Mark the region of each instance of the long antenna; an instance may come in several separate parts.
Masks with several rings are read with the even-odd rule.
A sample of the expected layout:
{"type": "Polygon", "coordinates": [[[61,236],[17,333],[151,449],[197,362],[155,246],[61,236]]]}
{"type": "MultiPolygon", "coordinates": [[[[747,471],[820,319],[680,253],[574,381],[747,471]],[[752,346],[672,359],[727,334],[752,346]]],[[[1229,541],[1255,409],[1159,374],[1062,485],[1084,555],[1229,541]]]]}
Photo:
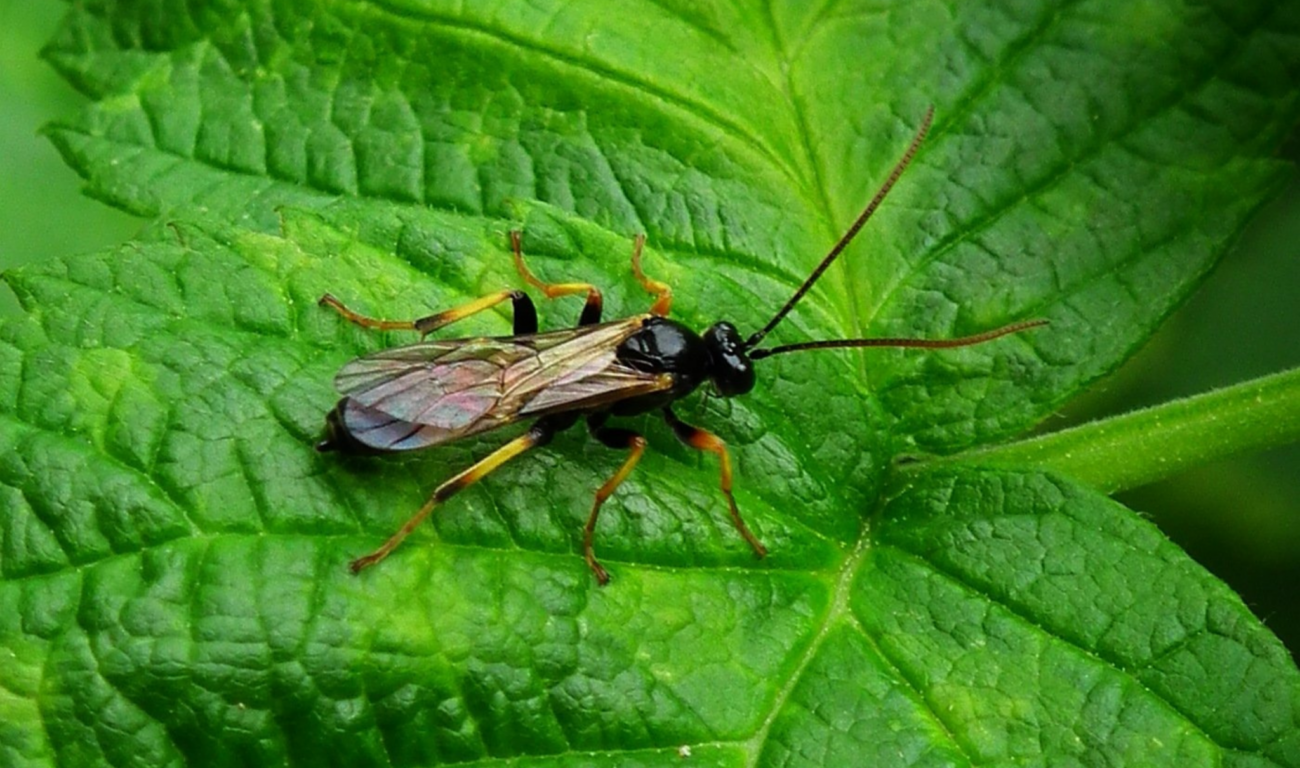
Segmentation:
{"type": "Polygon", "coordinates": [[[749,350],[758,345],[765,337],[791,310],[851,242],[872,215],[910,163],[931,127],[934,109],[932,104],[927,110],[920,126],[907,149],[877,193],[849,228],[795,293],[763,328],[749,337],[744,344],[744,349],[749,350]]]}
{"type": "Polygon", "coordinates": [[[814,341],[755,350],[748,354],[751,359],[756,360],[778,354],[804,350],[853,347],[899,347],[941,349],[975,345],[1014,333],[1033,328],[1048,325],[1049,321],[1041,319],[1013,323],[996,329],[969,336],[949,339],[887,338],[872,338],[814,341]]]}

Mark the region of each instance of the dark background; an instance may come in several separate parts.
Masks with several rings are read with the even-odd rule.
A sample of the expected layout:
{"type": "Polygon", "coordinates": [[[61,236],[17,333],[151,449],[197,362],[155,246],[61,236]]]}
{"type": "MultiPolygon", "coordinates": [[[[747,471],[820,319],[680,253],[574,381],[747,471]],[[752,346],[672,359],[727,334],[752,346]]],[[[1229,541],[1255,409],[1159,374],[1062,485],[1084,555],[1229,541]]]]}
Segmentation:
{"type": "MultiPolygon", "coordinates": [[[[1135,358],[1041,429],[1049,430],[1194,394],[1300,365],[1300,183],[1294,182],[1253,223],[1205,286],[1135,358]]],[[[1295,654],[1300,645],[1300,445],[1220,462],[1118,496],[1121,501],[1149,517],[1198,561],[1234,588],[1295,654]]],[[[0,0],[0,154],[0,268],[101,248],[129,239],[139,221],[79,194],[79,180],[37,130],[45,121],[72,114],[82,99],[37,56],[64,11],[59,3],[0,0]]],[[[11,293],[0,287],[0,315],[18,311],[11,293]]],[[[1300,155],[1293,143],[1289,157],[1300,155]]]]}

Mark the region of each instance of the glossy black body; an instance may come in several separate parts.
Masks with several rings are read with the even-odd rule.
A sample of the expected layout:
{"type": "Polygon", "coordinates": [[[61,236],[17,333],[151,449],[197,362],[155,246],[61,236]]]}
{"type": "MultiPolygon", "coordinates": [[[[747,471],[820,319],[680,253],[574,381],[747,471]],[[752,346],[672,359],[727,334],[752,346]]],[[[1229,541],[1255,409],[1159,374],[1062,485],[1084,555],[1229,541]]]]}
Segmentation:
{"type": "Polygon", "coordinates": [[[674,385],[670,390],[619,401],[608,410],[613,415],[622,416],[639,414],[660,408],[688,395],[706,380],[714,377],[715,368],[719,362],[725,363],[725,359],[715,352],[702,336],[680,323],[667,318],[651,316],[646,320],[641,329],[620,344],[616,354],[619,361],[638,370],[653,374],[667,373],[673,376],[674,385]]]}
{"type": "Polygon", "coordinates": [[[724,397],[748,393],[754,385],[752,364],[745,353],[738,332],[731,323],[720,322],[709,328],[702,336],[680,323],[667,318],[651,316],[640,330],[623,342],[617,352],[618,359],[627,365],[649,373],[668,373],[674,377],[674,387],[666,392],[633,398],[618,403],[609,410],[612,415],[634,415],[657,409],[688,395],[706,380],[712,380],[717,391],[724,397]]]}

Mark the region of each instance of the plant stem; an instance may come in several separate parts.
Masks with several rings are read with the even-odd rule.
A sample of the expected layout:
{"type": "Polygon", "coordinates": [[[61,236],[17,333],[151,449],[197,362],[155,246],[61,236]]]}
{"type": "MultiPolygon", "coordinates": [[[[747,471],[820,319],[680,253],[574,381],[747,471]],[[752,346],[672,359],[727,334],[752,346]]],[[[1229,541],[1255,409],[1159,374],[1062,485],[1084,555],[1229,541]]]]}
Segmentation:
{"type": "Polygon", "coordinates": [[[972,452],[951,459],[987,465],[1035,466],[1062,472],[1108,493],[1124,490],[1161,480],[1216,460],[1300,441],[1300,367],[1210,392],[1026,440],[972,452]]]}

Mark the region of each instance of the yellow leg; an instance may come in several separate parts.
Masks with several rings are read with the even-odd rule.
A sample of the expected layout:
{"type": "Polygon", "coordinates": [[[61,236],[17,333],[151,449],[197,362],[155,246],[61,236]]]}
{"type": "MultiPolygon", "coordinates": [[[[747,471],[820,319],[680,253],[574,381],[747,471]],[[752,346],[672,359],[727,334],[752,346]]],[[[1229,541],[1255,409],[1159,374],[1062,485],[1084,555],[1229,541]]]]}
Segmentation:
{"type": "Polygon", "coordinates": [[[328,293],[322,296],[318,303],[331,308],[348,321],[363,327],[376,330],[410,330],[419,332],[423,336],[435,330],[495,306],[507,300],[514,301],[516,315],[524,314],[532,316],[535,326],[535,312],[530,313],[526,309],[521,313],[520,302],[531,303],[521,291],[506,289],[485,296],[458,307],[412,320],[397,320],[377,319],[362,315],[350,309],[334,296],[328,293]]]}
{"type": "Polygon", "coordinates": [[[669,314],[672,301],[672,290],[670,286],[663,282],[647,277],[641,268],[641,257],[646,237],[643,233],[635,237],[632,259],[632,264],[634,275],[640,284],[649,292],[655,295],[655,300],[650,310],[650,314],[658,316],[665,316],[669,314]]]}
{"type": "Polygon", "coordinates": [[[609,575],[594,556],[594,534],[600,510],[603,504],[630,474],[643,455],[647,443],[641,435],[625,430],[606,430],[603,435],[598,432],[598,437],[608,445],[615,448],[620,437],[630,452],[620,469],[596,491],[595,498],[592,509],[584,529],[584,558],[601,587],[609,582],[609,575]]]}
{"type": "Polygon", "coordinates": [[[536,429],[511,441],[483,459],[440,485],[425,504],[409,519],[380,547],[368,555],[353,560],[350,565],[351,572],[355,574],[382,561],[414,530],[429,516],[436,506],[453,496],[461,490],[475,483],[508,461],[544,441],[548,436],[536,429]]]}

